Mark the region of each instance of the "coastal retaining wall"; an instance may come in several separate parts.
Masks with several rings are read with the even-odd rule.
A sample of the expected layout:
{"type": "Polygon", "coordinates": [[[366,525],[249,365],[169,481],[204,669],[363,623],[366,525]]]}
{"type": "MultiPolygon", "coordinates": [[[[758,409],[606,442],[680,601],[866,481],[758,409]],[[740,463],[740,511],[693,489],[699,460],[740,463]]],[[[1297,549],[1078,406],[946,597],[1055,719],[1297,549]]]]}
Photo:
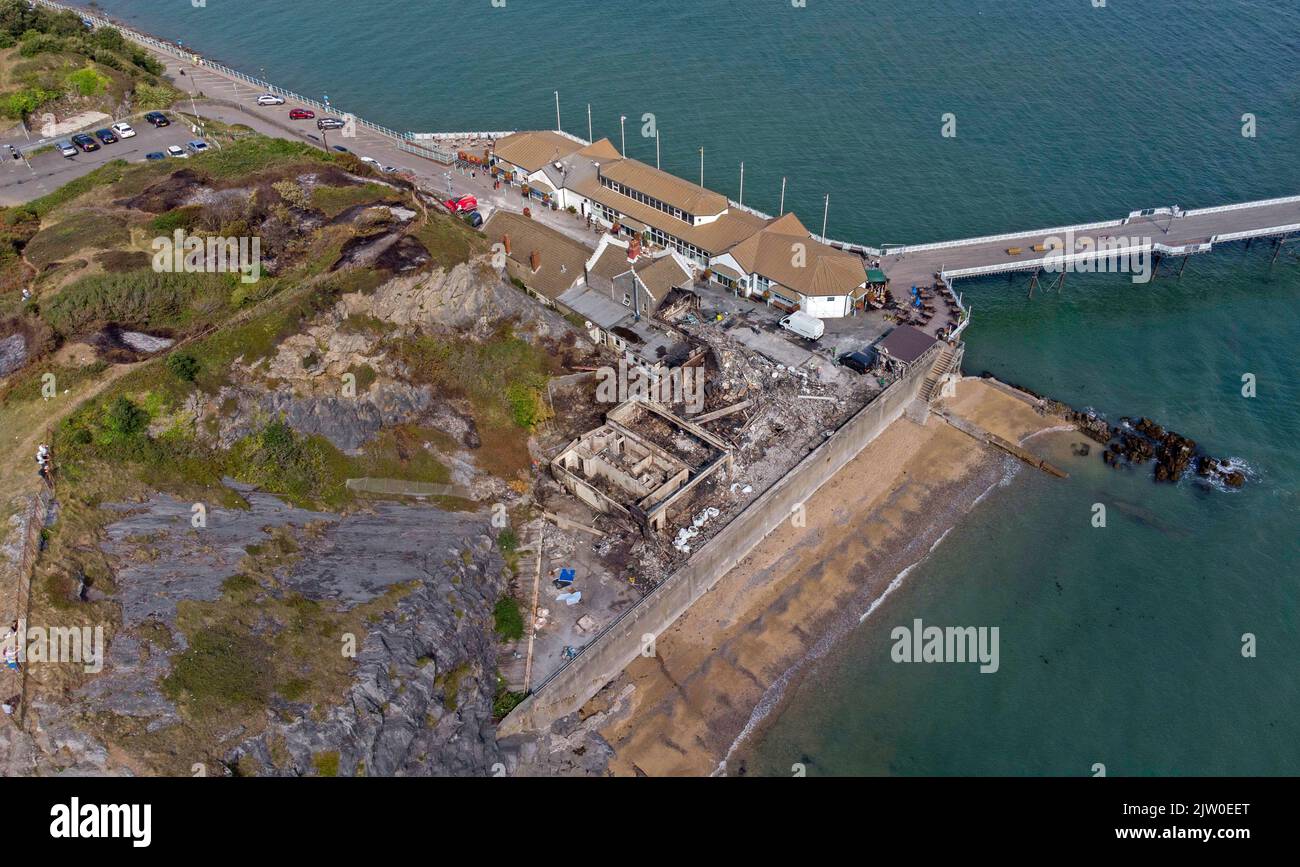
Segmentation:
{"type": "Polygon", "coordinates": [[[795,510],[837,473],[890,424],[899,418],[918,394],[944,344],[936,343],[908,372],[847,421],[837,431],[731,521],[723,530],[694,554],[686,564],[612,624],[574,658],[545,681],[502,722],[497,733],[502,736],[545,729],[557,719],[575,711],[640,655],[649,635],[657,637],[795,510]]]}

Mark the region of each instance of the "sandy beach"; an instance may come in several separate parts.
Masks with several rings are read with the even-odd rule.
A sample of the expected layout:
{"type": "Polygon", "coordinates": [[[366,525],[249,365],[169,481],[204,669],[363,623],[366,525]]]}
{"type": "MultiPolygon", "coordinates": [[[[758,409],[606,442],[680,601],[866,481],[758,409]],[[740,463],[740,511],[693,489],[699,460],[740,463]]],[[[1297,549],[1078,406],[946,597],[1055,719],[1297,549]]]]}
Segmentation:
{"type": "MultiPolygon", "coordinates": [[[[807,503],[804,527],[791,520],[779,527],[657,641],[657,656],[639,659],[588,704],[583,713],[609,712],[602,734],[616,750],[611,770],[622,775],[698,775],[743,773],[743,738],[756,729],[808,661],[822,655],[861,619],[903,570],[921,560],[982,494],[1016,469],[1015,459],[973,439],[932,415],[923,426],[903,418],[889,427],[807,503]]],[[[967,379],[945,404],[950,412],[1017,443],[1062,421],[1039,416],[1027,403],[976,379],[967,379]]]]}

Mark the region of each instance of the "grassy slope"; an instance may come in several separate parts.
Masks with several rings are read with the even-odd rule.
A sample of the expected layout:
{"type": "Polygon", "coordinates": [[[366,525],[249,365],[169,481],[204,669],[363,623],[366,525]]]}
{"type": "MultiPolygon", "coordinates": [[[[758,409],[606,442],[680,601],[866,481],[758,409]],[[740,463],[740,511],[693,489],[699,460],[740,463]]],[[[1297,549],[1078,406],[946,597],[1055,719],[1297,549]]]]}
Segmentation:
{"type": "MultiPolygon", "coordinates": [[[[4,467],[4,475],[22,483],[33,446],[52,429],[60,468],[61,515],[43,561],[33,604],[51,622],[82,620],[113,624],[119,616],[111,603],[70,604],[74,576],[85,575],[111,598],[114,570],[96,542],[111,515],[99,506],[165,489],[183,498],[239,506],[243,500],[219,481],[225,473],[245,478],[300,504],[337,509],[350,504],[343,480],[366,475],[446,483],[449,471],[422,443],[449,444],[441,431],[408,426],[387,429],[358,456],[345,456],[327,442],[272,425],[225,452],[212,449],[181,426],[150,437],[143,425],[168,418],[195,389],[212,394],[229,381],[232,362],[263,359],[346,292],[373,290],[377,280],[370,272],[328,272],[347,231],[334,227],[321,232],[295,267],[249,297],[225,277],[204,275],[96,274],[73,280],[39,299],[44,325],[65,341],[111,319],[145,329],[168,328],[186,340],[181,350],[200,361],[192,383],[169,373],[165,356],[114,368],[57,366],[50,356],[11,377],[0,389],[0,428],[27,439],[4,467]],[[48,403],[39,397],[42,372],[57,374],[60,394],[48,403]],[[132,402],[139,423],[123,423],[122,398],[132,402]]],[[[179,702],[185,723],[161,732],[148,733],[126,718],[103,717],[96,726],[152,767],[184,772],[195,755],[204,758],[236,719],[254,726],[271,695],[320,705],[336,698],[347,682],[351,663],[337,659],[336,636],[343,630],[362,635],[369,607],[344,613],[279,591],[274,569],[295,557],[301,541],[280,538],[269,549],[259,545],[216,603],[184,603],[178,624],[191,649],[176,657],[163,689],[179,702]]],[[[485,343],[430,337],[392,341],[389,348],[414,364],[412,379],[468,401],[483,440],[479,465],[508,479],[527,475],[528,427],[542,417],[540,394],[553,363],[545,354],[504,327],[485,343]]],[[[139,193],[173,172],[175,167],[113,163],[29,205],[0,214],[0,226],[27,227],[39,262],[59,261],[67,255],[125,254],[121,225],[99,219],[114,202],[139,193]]],[[[253,137],[191,160],[188,167],[220,182],[237,183],[262,173],[288,175],[330,162],[357,171],[351,157],[328,155],[289,142],[253,137]]],[[[484,250],[483,238],[457,221],[433,214],[412,230],[446,268],[484,250]]],[[[390,187],[371,185],[318,192],[326,213],[394,195],[390,187]]],[[[163,647],[175,639],[158,623],[140,638],[163,647]]],[[[348,326],[383,335],[388,325],[377,319],[348,326]]],[[[392,599],[373,602],[377,612],[392,599]]],[[[148,231],[159,228],[146,214],[148,231]]]]}

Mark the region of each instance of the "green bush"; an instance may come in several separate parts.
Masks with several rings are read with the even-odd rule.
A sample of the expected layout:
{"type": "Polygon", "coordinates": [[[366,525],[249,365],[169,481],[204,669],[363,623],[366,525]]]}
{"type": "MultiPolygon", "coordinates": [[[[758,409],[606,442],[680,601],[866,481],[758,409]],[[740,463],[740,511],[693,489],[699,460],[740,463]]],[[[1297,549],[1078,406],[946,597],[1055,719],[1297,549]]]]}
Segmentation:
{"type": "Polygon", "coordinates": [[[230,467],[236,478],[247,483],[259,485],[268,492],[282,496],[298,505],[306,505],[337,502],[345,493],[336,471],[339,454],[328,442],[318,437],[300,437],[284,421],[276,420],[265,426],[260,433],[251,435],[238,442],[230,454],[230,467]]]}
{"type": "Polygon", "coordinates": [[[102,440],[106,446],[128,441],[144,431],[149,421],[148,413],[136,405],[127,397],[119,395],[110,402],[105,409],[101,424],[102,440]]]}
{"type": "Polygon", "coordinates": [[[22,36],[19,51],[20,57],[29,58],[42,53],[54,53],[63,51],[65,47],[64,40],[54,35],[35,31],[29,31],[22,36]]]}
{"type": "Polygon", "coordinates": [[[198,220],[202,214],[202,208],[198,206],[182,206],[162,213],[153,218],[149,225],[150,230],[161,234],[170,235],[177,229],[190,229],[198,220]]]}
{"type": "Polygon", "coordinates": [[[507,595],[500,598],[493,609],[495,631],[504,639],[509,641],[522,639],[524,633],[524,624],[522,611],[518,601],[513,596],[507,595]]]}
{"type": "Polygon", "coordinates": [[[504,554],[511,554],[516,552],[518,547],[518,538],[516,533],[510,528],[506,528],[501,530],[497,540],[498,545],[504,554]]]}
{"type": "Polygon", "coordinates": [[[78,94],[84,97],[94,96],[105,91],[111,82],[109,78],[92,67],[87,66],[70,74],[67,79],[67,84],[78,94]]]}
{"type": "Polygon", "coordinates": [[[199,361],[191,354],[184,352],[175,352],[168,356],[166,363],[168,370],[177,378],[185,382],[192,382],[196,379],[200,369],[199,361]]]}
{"type": "Polygon", "coordinates": [[[120,53],[128,50],[129,44],[120,31],[113,27],[101,27],[94,30],[90,35],[90,40],[93,45],[111,51],[120,53]]]}
{"type": "Polygon", "coordinates": [[[110,322],[138,328],[163,328],[182,331],[199,327],[222,318],[227,311],[232,276],[227,274],[160,273],[148,271],[91,275],[77,280],[43,305],[43,319],[57,332],[66,337],[78,335],[110,322]]]}
{"type": "Polygon", "coordinates": [[[29,86],[5,95],[0,103],[0,108],[6,116],[14,118],[22,118],[33,113],[47,103],[57,99],[61,96],[60,92],[33,86],[29,86]]]}

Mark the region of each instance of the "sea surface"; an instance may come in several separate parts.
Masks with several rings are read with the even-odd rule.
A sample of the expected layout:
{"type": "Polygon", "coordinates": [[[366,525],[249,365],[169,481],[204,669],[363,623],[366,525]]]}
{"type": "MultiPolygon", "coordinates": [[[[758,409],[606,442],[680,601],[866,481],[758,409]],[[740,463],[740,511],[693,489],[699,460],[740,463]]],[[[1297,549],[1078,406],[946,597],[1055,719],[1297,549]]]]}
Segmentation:
{"type": "MultiPolygon", "coordinates": [[[[629,155],[653,162],[655,141],[642,135],[651,114],[661,136],[664,168],[698,181],[703,147],[706,184],[737,198],[745,162],[744,203],[774,213],[787,177],[786,207],[817,229],[829,194],[829,235],[870,244],[921,242],[1111,218],[1151,206],[1197,207],[1300,193],[1300,7],[1292,0],[1110,0],[1099,9],[1089,0],[809,0],[803,9],[779,0],[645,0],[597,4],[575,0],[420,0],[324,4],[311,0],[207,0],[206,6],[154,0],[98,0],[103,10],[209,56],[392,128],[421,132],[552,127],[558,89],[563,127],[585,138],[589,104],[594,134],[620,142],[619,116],[625,116],[629,155]],[[956,137],[941,135],[947,115],[955,119],[956,137]]],[[[1109,416],[1146,415],[1249,467],[1250,482],[1238,492],[1154,484],[1147,473],[1109,470],[1097,458],[1062,458],[1072,475],[1065,482],[1023,469],[992,491],[834,652],[810,666],[744,748],[748,773],[789,774],[798,763],[810,774],[1094,774],[1300,774],[1300,312],[1300,244],[1282,250],[1232,245],[1145,286],[1121,276],[1069,276],[1062,291],[1027,294],[1027,278],[990,278],[961,285],[974,311],[965,366],[1109,416]],[[999,627],[1000,669],[983,675],[973,665],[893,663],[890,630],[917,618],[927,625],[999,627]],[[1107,526],[1092,526],[1095,503],[1107,506],[1107,526]],[[1244,374],[1255,374],[1256,397],[1241,395],[1244,374]],[[1241,653],[1245,634],[1255,637],[1255,656],[1241,653]]]]}

